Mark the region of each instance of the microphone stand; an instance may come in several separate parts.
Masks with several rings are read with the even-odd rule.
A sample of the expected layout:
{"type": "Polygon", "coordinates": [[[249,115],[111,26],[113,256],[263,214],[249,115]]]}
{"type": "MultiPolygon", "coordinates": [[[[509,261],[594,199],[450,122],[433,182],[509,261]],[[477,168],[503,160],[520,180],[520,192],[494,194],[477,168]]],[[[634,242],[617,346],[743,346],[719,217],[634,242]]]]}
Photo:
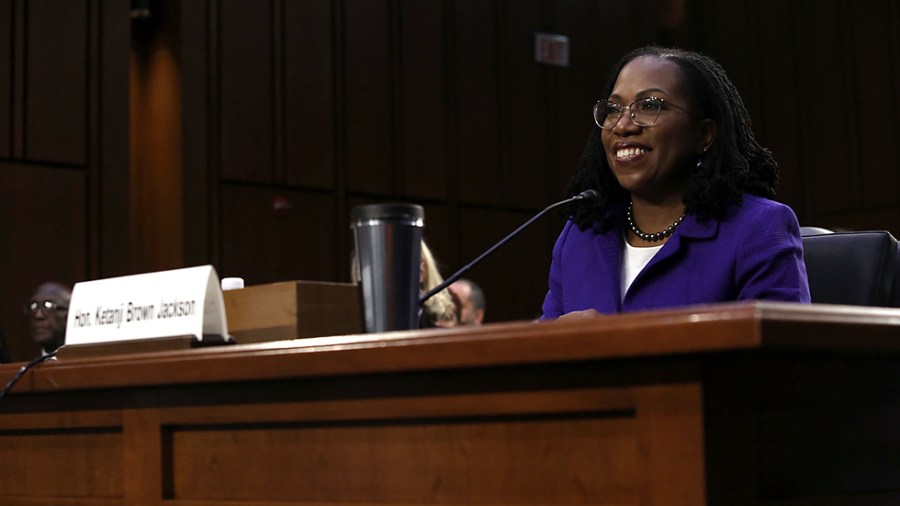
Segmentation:
{"type": "Polygon", "coordinates": [[[577,195],[552,204],[541,211],[516,229],[472,261],[454,273],[432,289],[420,296],[419,301],[420,305],[436,294],[445,289],[450,285],[459,279],[470,269],[521,232],[523,230],[551,210],[569,203],[582,200],[592,201],[599,198],[599,193],[594,190],[590,189],[584,191],[577,195]]]}

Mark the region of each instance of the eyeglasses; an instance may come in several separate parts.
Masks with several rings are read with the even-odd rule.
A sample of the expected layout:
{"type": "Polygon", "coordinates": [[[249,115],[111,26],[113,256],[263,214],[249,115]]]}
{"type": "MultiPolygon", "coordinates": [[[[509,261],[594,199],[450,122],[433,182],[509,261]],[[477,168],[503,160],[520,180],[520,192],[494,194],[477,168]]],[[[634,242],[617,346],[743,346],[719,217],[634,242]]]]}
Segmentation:
{"type": "Polygon", "coordinates": [[[670,107],[689,112],[684,108],[671,103],[661,98],[651,96],[637,99],[625,107],[611,101],[599,101],[594,105],[593,112],[595,123],[602,129],[612,129],[618,124],[626,109],[630,112],[630,117],[633,123],[640,127],[652,127],[659,118],[660,112],[670,107]]]}
{"type": "Polygon", "coordinates": [[[69,307],[62,306],[51,300],[47,300],[40,302],[34,301],[29,303],[24,306],[25,313],[29,315],[35,315],[38,311],[42,311],[46,314],[53,312],[59,312],[66,311],[69,307]]]}

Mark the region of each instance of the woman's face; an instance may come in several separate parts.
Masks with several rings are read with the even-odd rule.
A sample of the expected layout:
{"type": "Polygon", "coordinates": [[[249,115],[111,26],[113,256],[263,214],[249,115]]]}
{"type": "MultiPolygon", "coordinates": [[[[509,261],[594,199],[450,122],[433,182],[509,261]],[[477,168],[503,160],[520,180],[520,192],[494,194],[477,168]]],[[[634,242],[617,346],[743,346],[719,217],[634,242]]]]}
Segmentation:
{"type": "Polygon", "coordinates": [[[661,202],[681,197],[689,179],[691,169],[715,135],[715,124],[709,119],[696,122],[688,112],[691,108],[679,68],[673,61],[647,56],[634,59],[623,67],[616,81],[609,100],[625,107],[637,99],[654,96],[685,110],[666,105],[661,111],[655,123],[649,127],[635,126],[630,115],[630,110],[626,110],[616,125],[602,130],[601,138],[608,162],[620,185],[634,196],[648,201],[661,202]]]}

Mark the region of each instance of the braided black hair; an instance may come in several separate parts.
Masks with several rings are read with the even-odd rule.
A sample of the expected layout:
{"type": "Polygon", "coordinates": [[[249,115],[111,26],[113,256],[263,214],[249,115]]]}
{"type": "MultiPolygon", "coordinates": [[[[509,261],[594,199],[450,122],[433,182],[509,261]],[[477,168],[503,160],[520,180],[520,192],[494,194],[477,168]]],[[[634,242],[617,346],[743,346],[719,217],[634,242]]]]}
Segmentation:
{"type": "MultiPolygon", "coordinates": [[[[693,171],[683,198],[687,213],[703,219],[717,219],[723,217],[730,205],[740,205],[744,193],[773,198],[778,181],[777,164],[770,151],[759,144],[753,135],[750,117],[738,92],[721,66],[708,56],[685,50],[652,46],[635,49],[626,55],[611,69],[602,97],[609,97],[623,67],[636,58],[648,56],[667,60],[676,64],[682,73],[686,89],[690,95],[691,109],[698,119],[711,118],[717,126],[717,135],[702,160],[702,164],[693,171]]],[[[587,189],[596,189],[602,196],[596,204],[584,204],[574,207],[571,219],[583,229],[593,225],[608,230],[611,206],[627,202],[628,194],[618,183],[608,164],[601,140],[601,129],[595,126],[578,164],[576,173],[569,185],[566,196],[574,196],[587,189]]]]}

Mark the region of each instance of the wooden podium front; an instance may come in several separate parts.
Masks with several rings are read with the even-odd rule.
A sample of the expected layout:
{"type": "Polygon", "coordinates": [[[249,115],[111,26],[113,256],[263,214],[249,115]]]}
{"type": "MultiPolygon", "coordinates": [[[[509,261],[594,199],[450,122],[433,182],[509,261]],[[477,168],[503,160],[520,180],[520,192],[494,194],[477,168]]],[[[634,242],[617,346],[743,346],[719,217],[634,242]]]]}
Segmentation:
{"type": "MultiPolygon", "coordinates": [[[[194,506],[420,504],[785,505],[900,504],[900,310],[749,302],[569,322],[495,324],[476,329],[448,329],[345,336],[46,362],[27,374],[0,405],[0,504],[7,506],[157,505],[194,506]]],[[[4,382],[18,367],[6,364],[0,370],[4,382]]]]}

